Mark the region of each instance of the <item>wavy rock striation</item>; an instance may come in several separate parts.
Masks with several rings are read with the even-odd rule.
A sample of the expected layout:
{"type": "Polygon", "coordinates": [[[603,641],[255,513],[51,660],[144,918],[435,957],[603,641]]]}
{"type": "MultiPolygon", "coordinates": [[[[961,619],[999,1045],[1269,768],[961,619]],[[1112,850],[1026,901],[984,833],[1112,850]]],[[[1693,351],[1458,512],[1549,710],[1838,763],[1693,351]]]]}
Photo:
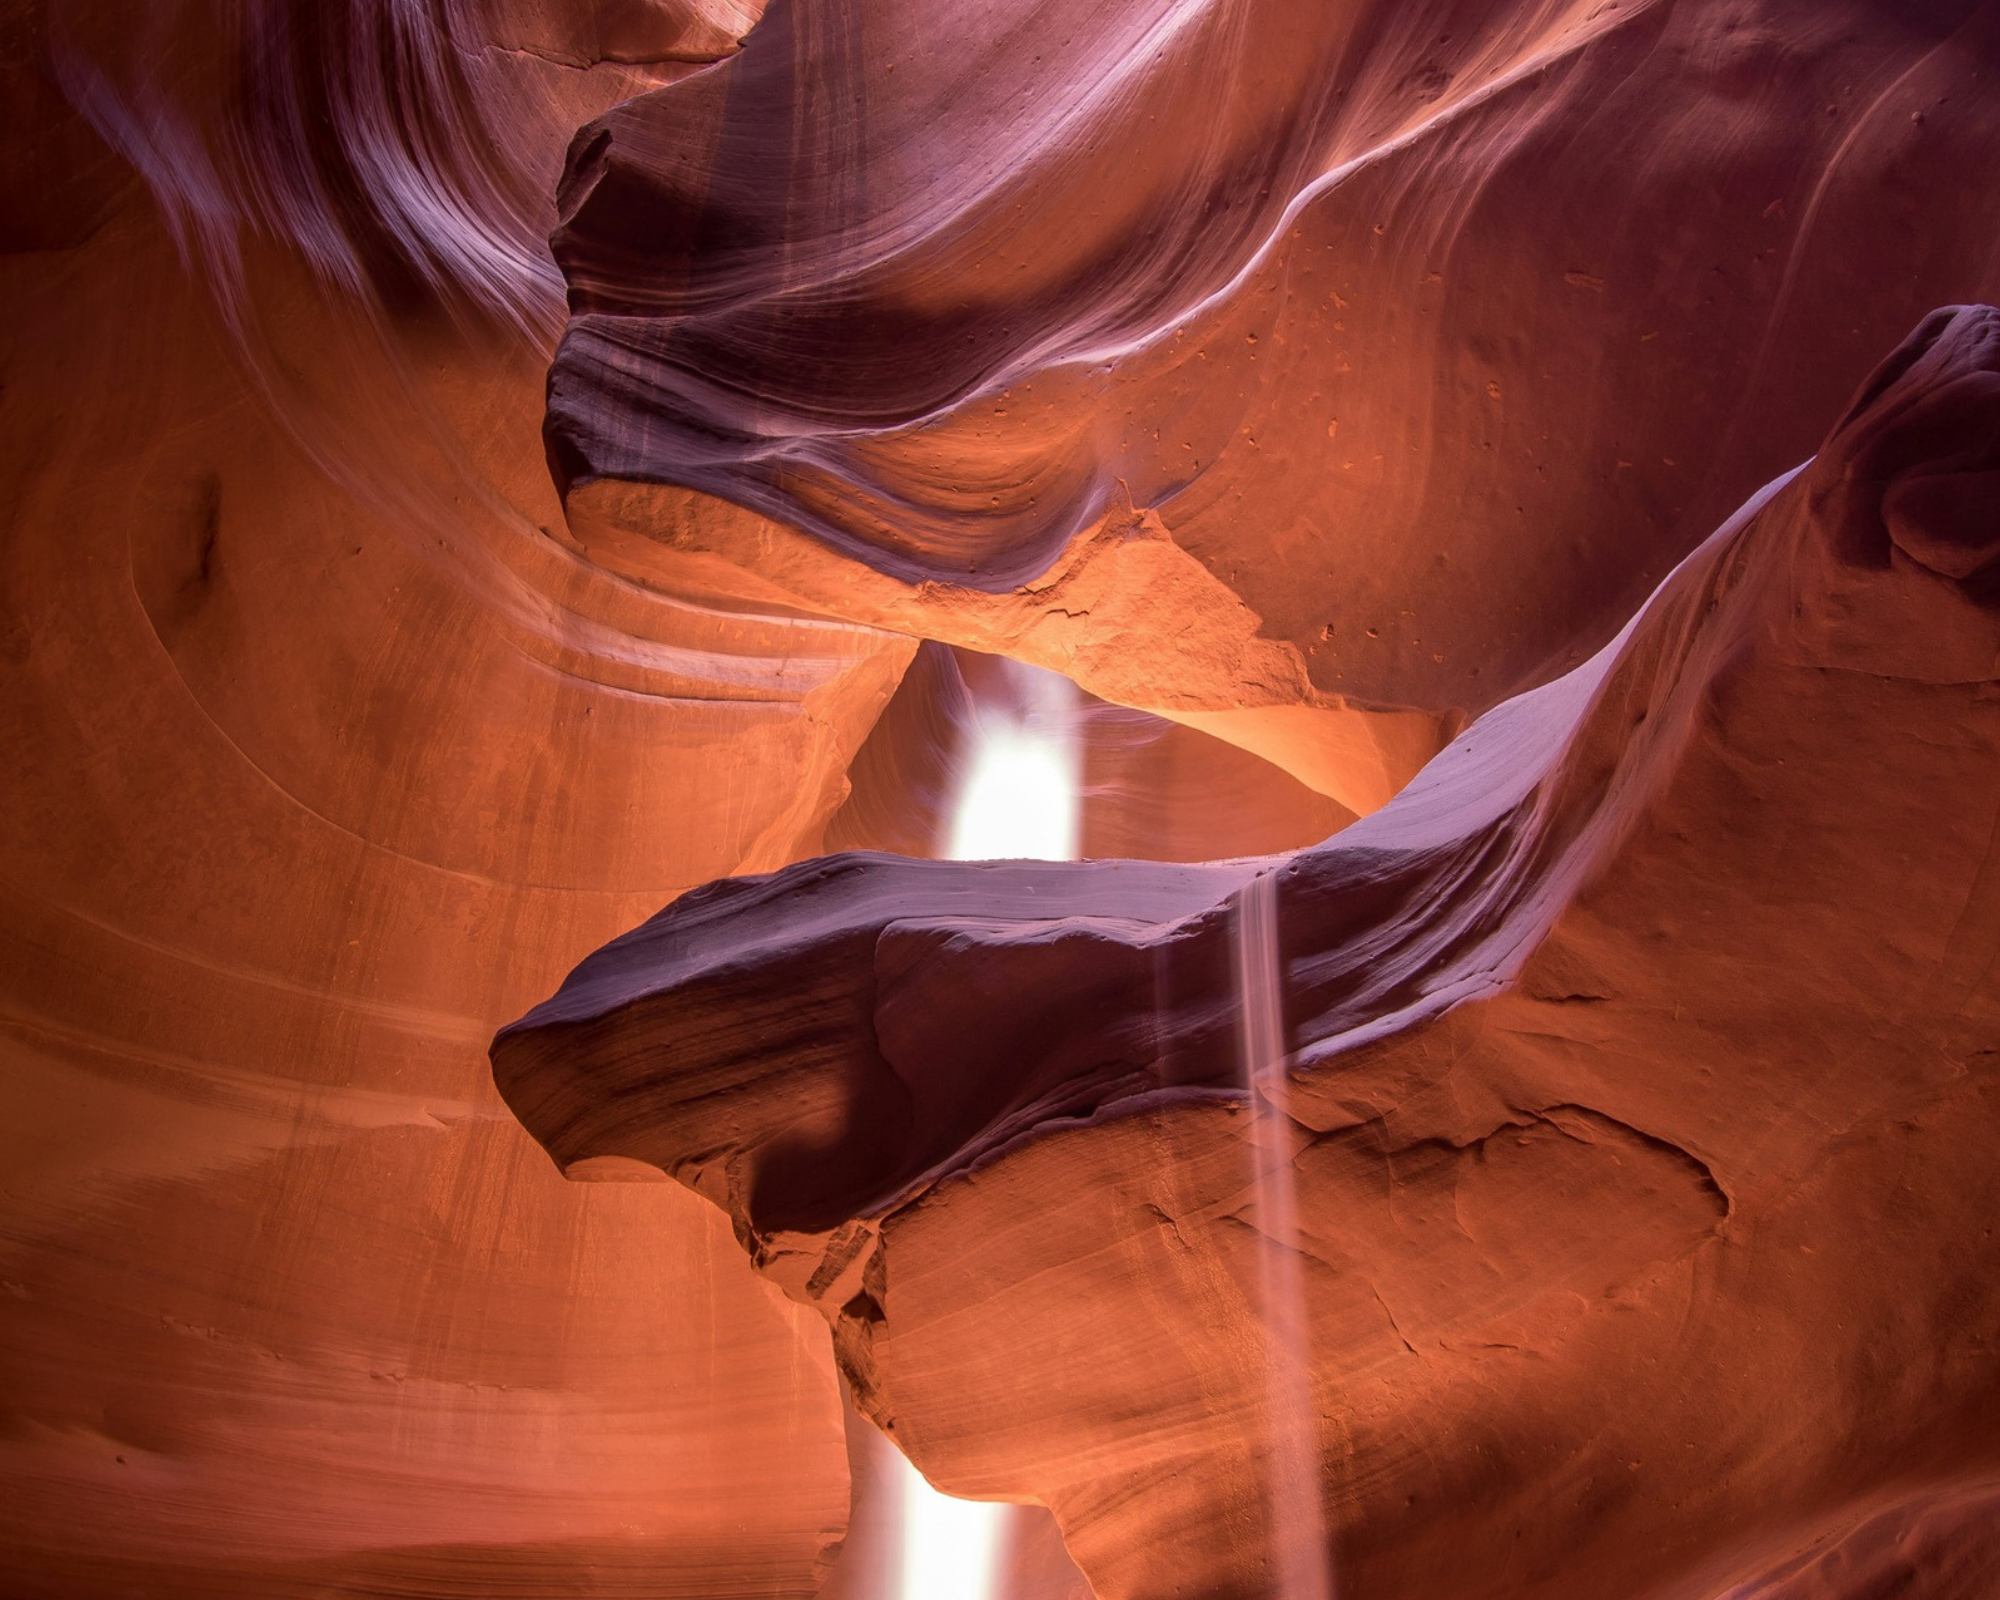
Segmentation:
{"type": "Polygon", "coordinates": [[[1981,85],[2000,52],[2000,7],[1966,0],[1893,7],[1866,0],[1294,4],[1287,0],[938,8],[931,0],[779,1],[729,63],[606,112],[571,147],[555,244],[573,309],[551,376],[547,444],[578,537],[602,559],[1054,666],[1106,699],[1192,720],[1275,761],[1354,811],[1374,810],[1472,713],[1572,666],[1610,637],[1665,572],[1753,490],[1814,448],[1824,395],[1845,392],[1932,305],[2000,297],[1993,261],[1995,105],[1981,85]],[[719,517],[689,486],[747,509],[719,517]]]}
{"type": "MultiPolygon", "coordinates": [[[[607,576],[566,541],[538,446],[545,358],[501,307],[552,315],[557,274],[540,246],[564,142],[576,124],[659,71],[573,69],[518,51],[485,7],[50,4],[6,24],[9,113],[59,106],[0,150],[7,197],[23,201],[0,268],[11,312],[0,338],[0,750],[0,1172],[0,1589],[12,1600],[632,1595],[757,1600],[813,1594],[848,1512],[841,1406],[823,1325],[739,1268],[722,1221],[676,1189],[564,1185],[493,1094],[485,1042],[578,958],[691,884],[808,855],[912,646],[862,626],[701,606],[607,576]],[[490,201],[467,169],[503,174],[520,210],[454,211],[490,201]],[[467,308],[481,275],[507,293],[482,316],[467,308]]],[[[598,8],[518,7],[556,30],[598,8]]]]}
{"type": "MultiPolygon", "coordinates": [[[[954,727],[941,645],[1055,666],[1183,727],[1092,704],[1090,849],[1187,857],[1278,849],[1380,808],[1464,722],[1580,661],[1756,485],[1816,443],[1823,396],[1846,391],[1926,306],[1992,297],[1995,7],[1970,0],[31,0],[0,16],[0,1568],[9,1600],[857,1594],[867,1463],[846,1433],[828,1327],[729,1249],[730,1223],[675,1186],[566,1186],[494,1093],[492,1031],[564,970],[695,884],[797,862],[832,841],[920,844],[954,727]]],[[[1235,1088],[1232,896],[1274,864],[1170,872],[1114,913],[1025,936],[948,881],[841,867],[801,939],[831,1077],[797,1088],[780,1059],[731,1059],[729,973],[705,969],[720,1089],[703,1183],[745,1216],[773,1271],[834,1315],[871,1405],[937,1472],[1047,1497],[1113,1592],[1150,1586],[1128,1559],[1227,1588],[1250,1568],[1264,1347],[1248,1338],[1261,1202],[1243,1172],[1295,1144],[1316,1234],[1295,1269],[1336,1335],[1322,1367],[1335,1523],[1344,1561],[1387,1584],[1508,1496],[1559,1570],[1568,1525],[1543,1506],[1684,1544],[1659,1551],[1706,1599],[1731,1583],[1791,1597],[1906,1580],[1980,1593],[1982,1167],[1943,1143],[1985,1125],[1941,1098],[1884,1133],[1878,1109],[1959,1068],[1978,1082],[1991,977],[1977,966],[1989,900],[1971,843],[1990,792],[1973,606],[1874,631],[1879,594],[1840,586],[1804,598],[1827,627],[1853,612],[1840,669],[1688,713],[1687,752],[1593,723],[1628,797],[1427,800],[1471,830],[1326,867],[1379,961],[1301,947],[1289,979],[1321,1050],[1339,1052],[1253,1102],[1235,1088]],[[1578,1418],[1672,1411],[1654,1368],[1453,1332],[1464,1304],[1659,1327],[1682,1291],[1694,1454],[1619,1452],[1578,1418]],[[979,1291],[1023,1308],[1020,1372],[1080,1374],[999,1406],[979,1291]],[[1635,798],[1655,780],[1713,803],[1692,871],[1635,798]],[[1596,934],[1592,870],[1674,885],[1596,934]],[[1083,1025],[1019,1002],[1023,985],[1109,1007],[1083,1025]],[[1960,930],[1932,943],[1938,874],[1960,871],[1960,930]],[[1797,1171],[1797,1244],[1758,1208],[1797,1171]],[[962,1039],[935,1014],[940,974],[964,979],[962,1039]],[[1628,1506],[1645,1491],[1684,1519],[1662,1533],[1628,1506]],[[881,977],[851,984],[827,952],[842,941],[881,977]]],[[[1843,561],[1985,594],[1977,481],[1910,470],[1957,408],[1843,456],[1893,492],[1815,485],[1843,561]]],[[[1042,1520],[1014,1554],[1016,1597],[1076,1582],[1042,1520]]],[[[1289,939],[1333,914],[1289,877],[1289,939]]]]}
{"type": "Polygon", "coordinates": [[[934,1478],[959,1491],[1045,1502],[1100,1595],[1273,1593],[1272,1439],[1257,1284],[1265,1252],[1299,1253],[1319,1485],[1342,1594],[1421,1597],[1872,1594],[1889,1544],[1960,1585],[2000,1580],[1979,1515],[2000,1480],[1994,1149],[2000,1112],[2000,311],[1937,311],[1873,374],[1812,462],[1763,489],[1679,567],[1593,659],[1477,720],[1391,803],[1314,849],[1196,867],[1136,862],[955,864],[848,854],[702,888],[594,955],[492,1048],[506,1102],[566,1170],[658,1168],[721,1206],[761,1271],[826,1317],[857,1400],[934,1478]],[[1255,903],[1275,901],[1283,1057],[1244,1086],[1238,946],[1255,903]],[[1296,1191],[1297,1236],[1281,1228],[1263,1176],[1282,1168],[1296,1191]]]}

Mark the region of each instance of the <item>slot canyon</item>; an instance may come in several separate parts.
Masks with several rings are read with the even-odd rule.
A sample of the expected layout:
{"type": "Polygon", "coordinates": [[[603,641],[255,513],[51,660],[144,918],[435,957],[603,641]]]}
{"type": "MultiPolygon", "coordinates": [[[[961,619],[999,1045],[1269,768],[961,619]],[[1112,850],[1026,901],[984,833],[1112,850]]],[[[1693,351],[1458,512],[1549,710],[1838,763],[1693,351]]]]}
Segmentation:
{"type": "Polygon", "coordinates": [[[0,12],[3,813],[0,895],[0,1600],[2000,1600],[2000,0],[20,0],[0,12]]]}

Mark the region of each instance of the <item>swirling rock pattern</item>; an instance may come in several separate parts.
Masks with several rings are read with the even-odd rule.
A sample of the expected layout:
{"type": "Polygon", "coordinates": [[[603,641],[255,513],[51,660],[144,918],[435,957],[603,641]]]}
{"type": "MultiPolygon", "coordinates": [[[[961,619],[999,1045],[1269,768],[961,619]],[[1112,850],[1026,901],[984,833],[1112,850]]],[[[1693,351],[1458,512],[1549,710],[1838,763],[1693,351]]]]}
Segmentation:
{"type": "Polygon", "coordinates": [[[1343,1593],[1392,1596],[1872,1593],[1891,1545],[1951,1594],[2000,1580],[1987,1522],[2000,1469],[1995,1143],[2000,1121],[2000,311],[1936,312],[1870,379],[1811,464],[1770,484],[1693,553],[1595,658],[1478,719],[1386,808],[1300,853],[1191,867],[1139,862],[959,864],[844,855],[697,890],[597,954],[493,1046],[494,1073],[512,1109],[564,1167],[655,1167],[717,1203],[763,1273],[825,1316],[858,1401],[936,1478],[962,1492],[1042,1500],[1102,1596],[1273,1594],[1256,1259],[1271,1248],[1302,1255],[1321,1491],[1343,1593]],[[1234,944],[1254,886],[1275,897],[1284,1060],[1244,1091],[1234,944]],[[1298,1237],[1283,1236],[1255,1177],[1278,1163],[1297,1185],[1298,1237]]]}
{"type": "Polygon", "coordinates": [[[1812,451],[1826,407],[1933,305],[1994,297],[1997,8],[1979,3],[1445,3],[1139,0],[1115,6],[941,7],[935,0],[779,1],[728,64],[605,113],[572,146],[555,242],[573,309],[551,376],[548,445],[579,538],[645,570],[706,579],[1057,668],[1112,701],[1198,718],[1359,812],[1379,806],[1456,725],[1597,649],[1668,569],[1756,487],[1812,451]],[[729,498],[743,517],[691,519],[683,485],[729,498]]]}
{"type": "MultiPolygon", "coordinates": [[[[920,843],[953,720],[940,640],[1064,669],[1108,701],[1184,724],[1091,743],[1095,849],[1191,857],[1295,846],[1389,800],[1465,720],[1589,655],[1726,510],[1813,445],[1825,407],[1926,307],[1992,296],[1993,7],[1960,0],[1609,0],[1604,4],[783,4],[759,24],[757,0],[27,0],[0,18],[1,418],[0,783],[0,1585],[10,1597],[647,1596],[853,1596],[844,1421],[825,1321],[754,1278],[721,1213],[673,1187],[564,1186],[494,1093],[481,1046],[572,963],[694,884],[784,867],[837,842],[920,843]]],[[[746,1167],[772,1272],[811,1279],[829,1221],[917,1193],[887,1246],[850,1231],[846,1266],[904,1261],[841,1347],[898,1436],[956,1483],[1031,1482],[1059,1436],[1077,1451],[1048,1487],[1107,1587],[1151,1581],[1121,1568],[1117,1421],[1019,1409],[1020,1436],[977,1441],[979,1388],[914,1331],[961,1290],[915,1276],[916,1217],[978,1216],[926,1172],[1012,1123],[1063,1156],[1044,1169],[1170,1260],[1114,1282],[1178,1286],[1176,1257],[1091,1174],[1135,1116],[1091,1115],[1070,1068],[1128,1107],[1152,1068],[1133,1040],[1024,1084],[1004,1057],[1066,1030],[1007,1000],[1024,960],[1085,986],[1130,972],[1144,929],[1114,922],[1027,952],[1007,927],[915,928],[892,942],[896,1064],[939,1048],[926,996],[937,971],[995,974],[986,1054],[847,1159],[838,1082],[784,1126],[740,1100],[739,1132],[787,1162],[746,1167]]],[[[1378,1086],[1296,1114],[1319,1142],[1381,1138],[1418,1216],[1457,1169],[1474,1226],[1556,1161],[1605,1213],[1569,1247],[1439,1266],[1428,1300],[1352,1237],[1413,1345],[1451,1317],[1439,1288],[1459,1269],[1584,1285],[1634,1208],[1602,1201],[1607,1161],[1648,1175],[1638,1260],[1729,1262],[1694,1132],[1584,1090],[1457,1147],[1379,1109],[1471,1079],[1406,1045],[1532,999],[1538,953],[1514,990],[1387,1041],[1378,1086]]],[[[1735,1467],[1689,1513],[1724,1544],[1698,1591],[1831,1596],[1918,1576],[1950,1600],[1983,1592],[1976,1396],[1917,1467],[1890,1433],[1956,1380],[1977,1294],[1906,1373],[1843,1368],[1797,1405],[1861,1414],[1848,1456],[1729,1522],[1735,1467]]],[[[1807,486],[1850,574],[1926,570],[1984,594],[1986,490],[1921,415],[1973,416],[1923,384],[1866,413],[1852,477],[1807,486]]],[[[1892,716],[1936,746],[1840,901],[1904,908],[1901,864],[1983,738],[1979,702],[1947,730],[1905,700],[1986,681],[1972,607],[1917,635],[1850,629],[1839,644],[1887,706],[1822,789],[1864,811],[1892,716]]],[[[1203,1188],[1237,1182],[1229,1126],[1227,961],[1213,940],[1175,943],[1163,1114],[1226,1163],[1159,1204],[1198,1242],[1203,1188]]],[[[1909,1195],[1859,1188],[1871,1235],[1755,1257],[1770,1278],[1906,1233],[1955,1159],[1918,1111],[1909,1195]]],[[[1402,1514],[1381,1490],[1340,1524],[1357,1571],[1396,1575],[1421,1506],[1485,1502],[1448,1485],[1402,1514]]],[[[1402,886],[1485,882],[1486,863],[1442,854],[1384,877],[1368,913],[1401,964],[1445,926],[1385,911],[1402,886]]],[[[1761,912],[1714,990],[1746,1004],[1793,926],[1761,912]]],[[[1434,990],[1344,995],[1338,958],[1305,981],[1341,1027],[1434,990]]],[[[1015,1600],[1074,1593],[1045,1525],[1014,1565],[1015,1600]]],[[[1540,860],[1493,884],[1495,927],[1518,931],[1555,879],[1540,860]]],[[[1920,1239],[1893,1266],[1916,1321],[1954,1271],[1920,1239]]],[[[942,1231],[945,1255],[1005,1273],[1043,1246],[942,1231]]],[[[1075,1354],[1109,1369],[1129,1329],[1076,1300],[1075,1354]]],[[[1102,1403],[1138,1415],[1206,1353],[1193,1345],[1102,1403]]],[[[1722,1437],[1750,1439],[1825,1367],[1804,1360],[1722,1437]]],[[[1576,867],[1605,840],[1521,829],[1498,798],[1494,843],[1531,836],[1576,867]]],[[[1518,1501],[1613,1499],[1620,1477],[1555,1473],[1518,1501]]],[[[1895,1075],[1826,1090],[1863,1138],[1895,1075]]],[[[1479,1368],[1425,1460],[1463,1463],[1479,1368]]],[[[1222,1270],[1186,1290],[1221,1329],[1240,1311],[1222,1270]]],[[[1801,694],[1758,740],[1854,710],[1801,694]]],[[[1214,1414],[1247,1404],[1242,1348],[1225,1348],[1214,1414]]],[[[1185,868],[1171,895],[1213,902],[1232,870],[1185,868]]],[[[1815,841],[1770,821],[1747,837],[1792,863],[1815,841]]],[[[1380,1215],[1389,1181],[1357,1199],[1330,1143],[1344,1216],[1380,1215]]],[[[1458,924],[1440,957],[1485,976],[1477,928],[1458,924]]],[[[1923,960],[1890,919],[1880,982],[1923,960]]],[[[1864,598],[1836,584],[1807,608],[1831,626],[1864,598]]],[[[1609,980],[1558,966],[1553,992],[1587,997],[1609,980]]],[[[855,1094],[900,1094],[848,1056],[855,1094]]],[[[1779,795],[1753,754],[1737,793],[1779,795]]],[[[1356,1415],[1394,1420],[1384,1377],[1356,1415]]],[[[1778,870],[1743,844],[1745,885],[1778,870]]]]}
{"type": "Polygon", "coordinates": [[[565,539],[537,440],[546,353],[521,328],[554,325],[556,272],[540,248],[564,141],[579,122],[665,68],[570,68],[512,48],[500,25],[473,8],[147,6],[108,11],[54,3],[20,25],[54,31],[6,65],[61,110],[0,153],[10,203],[0,462],[0,748],[0,1103],[6,1150],[0,1209],[0,1590],[13,1597],[766,1596],[811,1594],[848,1514],[841,1408],[822,1326],[734,1267],[726,1227],[672,1187],[579,1189],[559,1181],[491,1092],[484,1042],[574,960],[690,884],[807,854],[912,646],[860,626],[694,606],[596,571],[565,539]]]}
{"type": "Polygon", "coordinates": [[[1,338],[0,742],[0,952],[0,1589],[10,1600],[331,1596],[808,1596],[825,1580],[851,1509],[841,1399],[823,1324],[754,1280],[718,1216],[674,1189],[564,1185],[493,1094],[483,1045],[579,958],[691,885],[812,855],[849,798],[851,768],[915,647],[868,626],[635,585],[585,558],[565,528],[538,437],[561,278],[545,247],[565,143],[588,117],[731,50],[754,10],[739,5],[44,3],[0,20],[0,268],[12,312],[1,338]]]}

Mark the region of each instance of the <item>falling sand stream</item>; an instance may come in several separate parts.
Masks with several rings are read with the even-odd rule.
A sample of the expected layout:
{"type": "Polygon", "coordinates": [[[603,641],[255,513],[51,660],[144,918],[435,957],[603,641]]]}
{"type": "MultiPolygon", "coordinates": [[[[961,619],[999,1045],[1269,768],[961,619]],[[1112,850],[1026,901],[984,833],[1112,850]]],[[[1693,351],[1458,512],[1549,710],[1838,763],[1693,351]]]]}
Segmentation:
{"type": "Polygon", "coordinates": [[[1275,1600],[1333,1600],[1320,1495],[1321,1463],[1311,1385],[1310,1330],[1304,1303],[1295,1176],[1289,1146],[1291,1123],[1265,1092],[1286,1070],[1277,925],[1277,873],[1265,872],[1246,882],[1237,899],[1236,976],[1239,996],[1241,1064],[1252,1124],[1249,1145],[1254,1201],[1260,1322],[1264,1331],[1265,1413],[1267,1430],[1266,1501],[1275,1600]]]}

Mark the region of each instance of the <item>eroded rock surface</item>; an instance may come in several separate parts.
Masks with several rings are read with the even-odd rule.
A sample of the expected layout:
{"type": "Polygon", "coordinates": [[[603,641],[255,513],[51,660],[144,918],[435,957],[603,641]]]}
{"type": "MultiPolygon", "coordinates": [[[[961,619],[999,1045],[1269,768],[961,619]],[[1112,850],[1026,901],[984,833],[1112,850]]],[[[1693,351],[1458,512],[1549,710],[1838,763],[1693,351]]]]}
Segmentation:
{"type": "Polygon", "coordinates": [[[1875,372],[1812,462],[1766,487],[1694,553],[1595,658],[1477,720],[1392,803],[1312,850],[1199,866],[1135,862],[954,864],[849,854],[702,888],[595,955],[493,1047],[502,1094],[561,1165],[657,1167],[722,1206],[761,1271],[827,1318],[858,1401],[936,1480],[960,1492],[1043,1501],[1102,1596],[1270,1594],[1268,1351],[1256,1288],[1265,1251],[1298,1251],[1311,1342],[1307,1372],[1331,1557],[1344,1595],[1867,1594],[1896,1540],[1929,1546],[1917,1570],[2000,1579],[1974,1514],[2000,1473],[1995,1146],[2000,1093],[2000,311],[1936,312],[1875,372]],[[1274,896],[1284,1054],[1244,1090],[1238,976],[1247,905],[1274,896]],[[1260,1173],[1283,1167],[1296,1191],[1297,1237],[1276,1228],[1260,1173]]]}
{"type": "MultiPolygon", "coordinates": [[[[1993,296],[1994,7],[1955,0],[1465,4],[784,5],[756,32],[757,0],[27,0],[0,19],[0,508],[0,955],[0,1587],[27,1600],[623,1595],[756,1600],[855,1590],[831,1557],[850,1503],[828,1323],[751,1274],[721,1213],[671,1185],[567,1187],[494,1095],[484,1046],[576,960],[694,884],[812,857],[830,839],[921,843],[942,746],[919,680],[891,697],[919,634],[1040,661],[1185,726],[1103,764],[1087,850],[1196,857],[1297,844],[1385,801],[1475,712],[1587,655],[1728,508],[1815,444],[1824,410],[1926,306],[1993,296]],[[544,395],[570,286],[579,296],[552,408],[570,521],[546,471],[544,395]]],[[[1010,1061],[1067,1029],[1010,1001],[1024,982],[1127,994],[1134,941],[1172,950],[1168,1126],[1222,1163],[1184,1196],[1146,1195],[1194,1241],[1239,1160],[1229,1078],[1234,934],[1226,905],[1179,944],[1116,922],[1025,951],[1015,928],[910,926],[891,941],[890,1076],[940,1049],[931,988],[949,970],[988,1027],[952,1093],[931,1089],[845,1170],[842,1088],[745,1135],[800,1162],[757,1166],[771,1270],[811,1279],[827,1220],[874,1214],[899,1192],[888,1322],[842,1336],[881,1371],[871,1404],[944,1476],[1047,1487],[1111,1584],[1135,1471],[1115,1426],[1151,1402],[1119,1364],[1154,1360],[1119,1296],[1240,1328],[1245,1249],[1193,1275],[1152,1212],[1106,1200],[1114,1107],[1149,1080],[1142,1042],[1024,1086],[1010,1061]],[[1081,1430],[1046,1396],[987,1451],[992,1394],[925,1320],[967,1281],[918,1275],[919,1219],[975,1274],[1050,1254],[924,1176],[1014,1121],[1040,1148],[1055,1108],[1082,1144],[1018,1210],[1075,1188],[1133,1241],[1049,1278],[1067,1362],[1108,1382],[1081,1430]],[[1103,1302],[1055,1291],[1104,1271],[1103,1302]]],[[[1387,1109],[1445,1094],[1461,1007],[1300,1117],[1323,1166],[1365,1130],[1449,1183],[1479,1235],[1425,1287],[1382,1266],[1383,1303],[1424,1351],[1451,1275],[1546,1273],[1585,1294],[1622,1228],[1660,1260],[1716,1261],[1713,1180],[1741,1184],[1692,1134],[1559,1073],[1434,1140],[1387,1109]],[[1547,1162],[1604,1215],[1553,1244],[1496,1228],[1547,1162]],[[1612,1206],[1599,1179],[1641,1169],[1658,1206],[1612,1206]]],[[[1978,1592],[1980,1490],[1947,1427],[1890,1494],[1871,1463],[1739,1531],[1712,1581],[1811,1595],[1920,1576],[1978,1592]]],[[[1940,475],[1889,506],[1897,547],[1976,586],[1979,550],[1937,532],[1977,516],[1985,491],[1940,475]]],[[[1200,1364],[1218,1416],[1255,1414],[1261,1351],[1225,1332],[1160,1361],[1160,1394],[1200,1364]]],[[[1930,1377],[1842,1369],[1807,1401],[1862,1418],[1853,1460],[1930,1377]]],[[[1530,1019],[1626,1018],[1596,966],[1570,962],[1530,1019]]],[[[1395,1571],[1408,1542],[1380,1493],[1340,1525],[1359,1570],[1395,1571]]],[[[1743,998],[1796,926],[1755,911],[1719,989],[1743,998]]],[[[1037,1600],[1075,1585],[1043,1523],[1008,1580],[1037,1600]]],[[[1315,1259],[1376,1249],[1387,1179],[1360,1199],[1315,1259]]],[[[1902,903],[1888,823],[1843,895],[1902,903]]],[[[1864,811],[1880,767],[1863,740],[1823,788],[1864,811]]],[[[1433,1421],[1382,1403],[1376,1435],[1428,1453],[1433,1421]]],[[[1794,1396],[1757,1369],[1722,1386],[1780,1416],[1794,1396]]],[[[1444,1411],[1438,1462],[1465,1462],[1471,1398],[1444,1411]]],[[[1217,1557],[1226,1578],[1256,1539],[1254,1494],[1250,1496],[1217,1557]]],[[[1212,909],[1237,877],[1190,871],[1175,890],[1212,909]]],[[[834,1275],[891,1259],[851,1232],[834,1275]]],[[[1365,1305],[1349,1343],[1400,1351],[1365,1305]]],[[[868,1105],[909,1095],[846,1063],[868,1105]]],[[[1918,1248],[1898,1268],[1918,1293],[1941,1280],[1918,1248]]],[[[1612,1495],[1554,1472],[1543,1496],[1612,1495]]],[[[1975,736],[1911,717],[1941,751],[1975,736]]],[[[1866,1197],[1891,1222],[1928,1200],[1866,1197]]]]}
{"type": "Polygon", "coordinates": [[[551,374],[548,446],[577,536],[604,562],[812,608],[1057,668],[1106,699],[1192,720],[1265,756],[1354,811],[1374,810],[1472,713],[1572,666],[1606,641],[1672,566],[1751,492],[1816,447],[1827,411],[1933,305],[2000,298],[1994,260],[2000,7],[1856,0],[1249,3],[939,7],[934,0],[779,1],[728,64],[608,111],[571,148],[556,244],[573,311],[551,374]],[[745,508],[722,517],[693,488],[745,508]]]}
{"type": "Polygon", "coordinates": [[[0,1590],[11,1600],[326,1600],[333,1596],[809,1596],[848,1514],[840,1403],[823,1325],[732,1264],[727,1225],[676,1189],[564,1185],[493,1094],[484,1044],[573,961],[690,884],[808,854],[911,644],[861,627],[695,607],[596,571],[566,540],[538,443],[546,353],[522,327],[554,331],[560,279],[539,244],[572,128],[659,71],[569,68],[504,48],[485,8],[51,4],[8,22],[6,320],[0,336],[0,840],[0,1590]]]}

